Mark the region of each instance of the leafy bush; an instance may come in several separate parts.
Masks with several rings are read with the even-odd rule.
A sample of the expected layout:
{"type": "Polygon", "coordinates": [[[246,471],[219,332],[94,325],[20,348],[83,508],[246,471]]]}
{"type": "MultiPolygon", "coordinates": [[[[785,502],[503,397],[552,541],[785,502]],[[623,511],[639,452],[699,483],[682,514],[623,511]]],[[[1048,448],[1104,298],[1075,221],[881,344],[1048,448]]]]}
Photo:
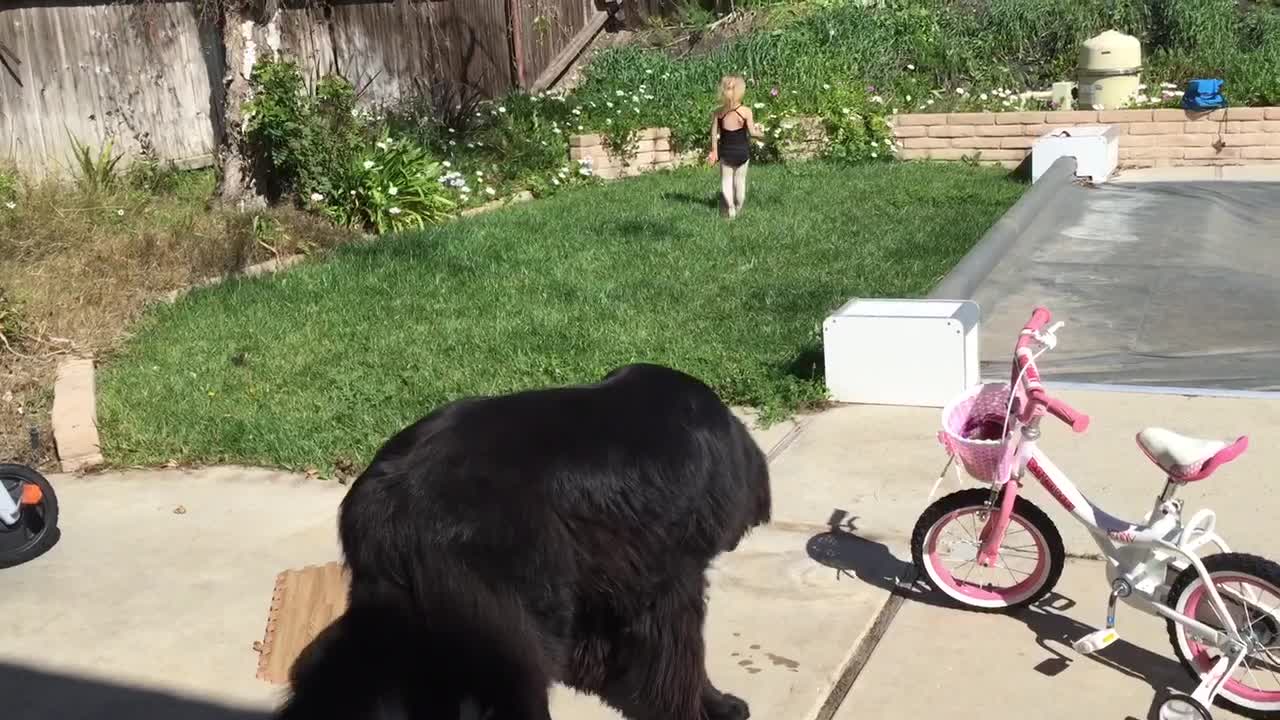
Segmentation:
{"type": "Polygon", "coordinates": [[[369,157],[353,161],[342,174],[331,177],[327,185],[331,190],[331,195],[314,192],[309,199],[340,226],[371,229],[383,233],[422,228],[427,225],[444,219],[455,206],[439,183],[440,165],[432,160],[423,149],[411,141],[385,138],[375,144],[373,153],[369,157]]]}
{"type": "Polygon", "coordinates": [[[295,63],[287,61],[261,61],[254,66],[251,79],[255,94],[246,107],[246,130],[249,141],[269,160],[272,171],[269,192],[275,198],[287,193],[304,194],[331,192],[332,178],[342,174],[369,142],[356,113],[356,95],[350,83],[338,76],[326,76],[318,82],[313,92],[307,91],[301,71],[295,63]]]}

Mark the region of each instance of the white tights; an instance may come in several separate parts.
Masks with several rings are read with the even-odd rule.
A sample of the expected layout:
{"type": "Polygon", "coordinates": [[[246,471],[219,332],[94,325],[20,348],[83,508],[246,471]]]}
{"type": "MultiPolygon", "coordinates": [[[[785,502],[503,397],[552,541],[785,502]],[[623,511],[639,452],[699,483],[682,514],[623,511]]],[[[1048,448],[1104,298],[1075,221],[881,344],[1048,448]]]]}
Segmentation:
{"type": "Polygon", "coordinates": [[[727,164],[721,163],[722,200],[726,208],[729,217],[735,217],[742,207],[746,196],[746,185],[749,162],[735,168],[731,167],[727,164]]]}

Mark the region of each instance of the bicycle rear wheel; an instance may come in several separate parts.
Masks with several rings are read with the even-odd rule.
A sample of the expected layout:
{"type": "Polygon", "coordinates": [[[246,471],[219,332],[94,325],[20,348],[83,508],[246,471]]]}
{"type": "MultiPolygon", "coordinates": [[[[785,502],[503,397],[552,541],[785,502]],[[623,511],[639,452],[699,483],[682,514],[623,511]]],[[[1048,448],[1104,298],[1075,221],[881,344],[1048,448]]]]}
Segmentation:
{"type": "Polygon", "coordinates": [[[990,513],[999,509],[986,507],[991,493],[985,489],[965,489],[943,497],[929,506],[917,522],[912,537],[912,557],[918,572],[935,588],[965,608],[989,612],[1015,609],[1029,605],[1049,594],[1060,577],[1065,561],[1065,550],[1060,534],[1048,516],[1031,502],[1021,497],[1016,499],[1009,526],[993,567],[983,569],[976,562],[982,532],[990,513]]]}
{"type": "MultiPolygon", "coordinates": [[[[1204,557],[1202,561],[1233,622],[1250,644],[1250,651],[1241,665],[1223,685],[1214,703],[1253,718],[1280,718],[1280,565],[1260,557],[1239,553],[1222,553],[1204,557]]],[[[1206,582],[1192,566],[1179,573],[1170,589],[1167,602],[1174,610],[1216,629],[1225,629],[1225,623],[1213,606],[1206,582]]],[[[1188,633],[1185,627],[1170,620],[1167,624],[1172,645],[1179,660],[1198,681],[1210,670],[1221,655],[1217,648],[1206,646],[1188,633]]]]}

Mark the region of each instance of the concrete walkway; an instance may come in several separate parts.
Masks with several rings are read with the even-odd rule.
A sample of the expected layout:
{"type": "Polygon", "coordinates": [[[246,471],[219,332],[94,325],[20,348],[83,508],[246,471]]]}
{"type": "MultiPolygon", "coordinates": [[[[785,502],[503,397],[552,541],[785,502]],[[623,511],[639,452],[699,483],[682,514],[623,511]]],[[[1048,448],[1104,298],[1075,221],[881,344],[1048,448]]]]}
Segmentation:
{"type": "MultiPolygon", "coordinates": [[[[937,410],[848,406],[777,426],[756,435],[773,456],[775,522],[719,561],[713,571],[707,638],[711,671],[716,684],[751,701],[754,718],[825,720],[861,713],[885,717],[931,716],[943,705],[959,715],[991,711],[992,697],[976,690],[990,677],[983,658],[1028,693],[1052,687],[1064,709],[1107,708],[1141,717],[1153,688],[1123,669],[1067,655],[1071,672],[1049,677],[1027,655],[1041,647],[1024,622],[932,608],[894,593],[909,575],[907,539],[945,457],[936,444],[937,410]]],[[[344,487],[261,470],[218,468],[194,472],[162,471],[52,478],[61,499],[63,539],[46,557],[1,574],[0,613],[9,629],[0,647],[0,691],[23,720],[217,720],[260,717],[278,701],[279,690],[253,678],[275,573],[336,558],[335,511],[344,487]]],[[[1066,399],[1096,418],[1088,436],[1072,436],[1065,428],[1047,427],[1043,443],[1091,496],[1121,516],[1140,517],[1161,485],[1159,475],[1131,442],[1145,422],[1223,438],[1248,431],[1256,439],[1248,454],[1187,494],[1189,510],[1210,499],[1229,540],[1241,549],[1275,553],[1268,531],[1277,511],[1267,472],[1280,458],[1280,401],[1212,399],[1074,391],[1066,399]]],[[[1100,568],[1071,571],[1060,591],[1080,603],[1076,621],[1089,624],[1101,621],[1100,568]]],[[[573,720],[618,717],[591,699],[558,690],[554,703],[555,718],[573,720]]],[[[1092,545],[1041,490],[1027,492],[1057,522],[1074,554],[1093,553],[1092,545]]],[[[1164,653],[1168,642],[1135,629],[1151,620],[1128,615],[1133,620],[1135,641],[1150,653],[1164,653]]],[[[1087,628],[1060,624],[1064,638],[1087,628]]]]}

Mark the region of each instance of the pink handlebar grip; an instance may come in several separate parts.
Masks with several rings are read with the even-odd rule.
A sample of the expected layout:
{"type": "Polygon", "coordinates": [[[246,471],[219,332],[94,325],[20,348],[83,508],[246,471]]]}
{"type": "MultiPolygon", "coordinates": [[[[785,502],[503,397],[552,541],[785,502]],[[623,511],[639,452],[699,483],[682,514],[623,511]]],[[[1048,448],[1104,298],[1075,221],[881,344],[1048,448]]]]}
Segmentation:
{"type": "Polygon", "coordinates": [[[1041,403],[1048,412],[1071,427],[1074,432],[1083,433],[1088,429],[1090,422],[1089,416],[1074,409],[1064,402],[1050,397],[1042,391],[1033,394],[1035,400],[1041,403]]]}
{"type": "Polygon", "coordinates": [[[1050,311],[1042,305],[1035,308],[1030,318],[1024,328],[1024,330],[1034,332],[1039,330],[1049,323],[1052,318],[1050,311]]]}

